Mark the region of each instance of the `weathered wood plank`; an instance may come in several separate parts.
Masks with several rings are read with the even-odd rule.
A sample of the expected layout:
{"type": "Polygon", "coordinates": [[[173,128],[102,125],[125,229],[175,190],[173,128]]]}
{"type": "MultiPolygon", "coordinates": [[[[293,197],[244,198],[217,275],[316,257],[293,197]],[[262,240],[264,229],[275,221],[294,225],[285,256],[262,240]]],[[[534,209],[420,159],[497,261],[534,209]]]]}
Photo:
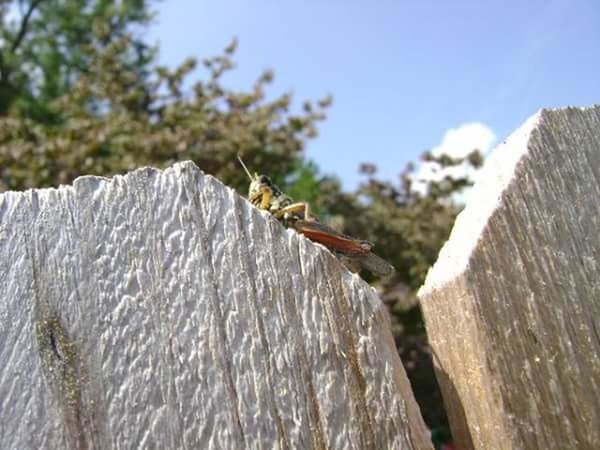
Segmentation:
{"type": "Polygon", "coordinates": [[[372,289],[358,277],[345,271],[329,252],[284,227],[211,177],[205,176],[191,163],[181,163],[163,172],[147,168],[111,179],[84,176],[68,187],[1,194],[0,204],[0,449],[79,448],[209,448],[216,449],[329,448],[342,449],[383,448],[416,449],[432,447],[393,343],[386,311],[372,289]]]}
{"type": "Polygon", "coordinates": [[[460,448],[496,449],[600,449],[600,167],[600,107],[584,109],[542,110],[494,151],[466,207],[457,220],[451,235],[419,293],[439,379],[455,436],[460,448]]]}

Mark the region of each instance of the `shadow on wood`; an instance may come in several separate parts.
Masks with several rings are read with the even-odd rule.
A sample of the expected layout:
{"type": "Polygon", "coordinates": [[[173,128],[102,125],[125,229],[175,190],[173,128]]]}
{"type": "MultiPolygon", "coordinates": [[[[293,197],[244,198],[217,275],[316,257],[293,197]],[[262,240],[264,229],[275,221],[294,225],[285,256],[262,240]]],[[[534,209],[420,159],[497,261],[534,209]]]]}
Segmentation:
{"type": "Polygon", "coordinates": [[[474,448],[465,412],[461,402],[460,396],[448,373],[444,371],[437,358],[434,351],[433,356],[435,374],[440,386],[441,391],[446,404],[452,405],[452,409],[447,411],[448,417],[452,431],[453,441],[461,443],[460,450],[470,450],[474,448]]]}

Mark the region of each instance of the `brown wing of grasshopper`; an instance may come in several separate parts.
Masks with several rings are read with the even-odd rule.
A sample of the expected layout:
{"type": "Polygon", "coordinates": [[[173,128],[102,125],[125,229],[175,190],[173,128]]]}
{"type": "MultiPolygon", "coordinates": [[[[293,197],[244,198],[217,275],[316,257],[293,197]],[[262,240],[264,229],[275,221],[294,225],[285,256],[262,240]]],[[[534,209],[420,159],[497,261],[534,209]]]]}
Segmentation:
{"type": "Polygon", "coordinates": [[[366,241],[359,240],[342,234],[318,222],[314,221],[296,220],[292,225],[296,230],[315,242],[317,242],[325,246],[329,249],[359,263],[364,268],[374,273],[382,275],[388,275],[394,272],[395,268],[385,260],[371,252],[372,244],[366,241]]]}

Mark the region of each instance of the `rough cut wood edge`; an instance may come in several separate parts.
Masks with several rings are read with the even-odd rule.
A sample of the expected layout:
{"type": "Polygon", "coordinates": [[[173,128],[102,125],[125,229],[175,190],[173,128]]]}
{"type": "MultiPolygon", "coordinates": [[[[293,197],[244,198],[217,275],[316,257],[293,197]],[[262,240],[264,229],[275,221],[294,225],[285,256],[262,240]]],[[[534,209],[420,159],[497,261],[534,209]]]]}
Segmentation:
{"type": "Polygon", "coordinates": [[[81,448],[187,448],[240,449],[245,448],[432,449],[430,440],[394,345],[386,312],[373,290],[357,276],[347,272],[327,250],[290,231],[190,163],[180,163],[164,171],[147,168],[113,178],[81,177],[72,186],[23,192],[6,192],[0,198],[0,449],[81,448]]]}
{"type": "Polygon", "coordinates": [[[450,237],[419,293],[436,367],[455,438],[460,448],[496,449],[598,449],[600,445],[600,228],[600,107],[541,110],[495,150],[465,209],[458,218],[450,237]]]}

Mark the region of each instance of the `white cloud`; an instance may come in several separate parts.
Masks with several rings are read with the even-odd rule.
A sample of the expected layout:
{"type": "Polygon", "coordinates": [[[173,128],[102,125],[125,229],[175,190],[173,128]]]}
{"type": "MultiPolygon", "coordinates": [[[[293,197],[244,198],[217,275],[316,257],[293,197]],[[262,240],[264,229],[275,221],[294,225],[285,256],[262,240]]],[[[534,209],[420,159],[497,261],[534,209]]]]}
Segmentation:
{"type": "Polygon", "coordinates": [[[491,146],[494,142],[496,137],[493,131],[487,126],[481,123],[476,122],[459,125],[457,128],[452,128],[446,131],[441,143],[430,151],[436,156],[446,154],[452,157],[463,157],[475,149],[479,149],[482,153],[486,154],[491,150],[491,146]]]}
{"type": "MultiPolygon", "coordinates": [[[[482,123],[475,122],[471,123],[466,123],[450,129],[445,132],[441,142],[430,151],[435,156],[440,156],[445,154],[454,158],[459,158],[464,157],[477,148],[485,157],[491,151],[492,147],[496,140],[495,133],[489,127],[482,123]]],[[[466,163],[452,167],[446,168],[440,168],[438,164],[433,162],[422,162],[418,168],[414,176],[414,189],[419,192],[424,193],[425,189],[425,183],[428,181],[441,181],[447,176],[451,176],[456,178],[466,176],[474,180],[476,171],[466,163]]]]}

